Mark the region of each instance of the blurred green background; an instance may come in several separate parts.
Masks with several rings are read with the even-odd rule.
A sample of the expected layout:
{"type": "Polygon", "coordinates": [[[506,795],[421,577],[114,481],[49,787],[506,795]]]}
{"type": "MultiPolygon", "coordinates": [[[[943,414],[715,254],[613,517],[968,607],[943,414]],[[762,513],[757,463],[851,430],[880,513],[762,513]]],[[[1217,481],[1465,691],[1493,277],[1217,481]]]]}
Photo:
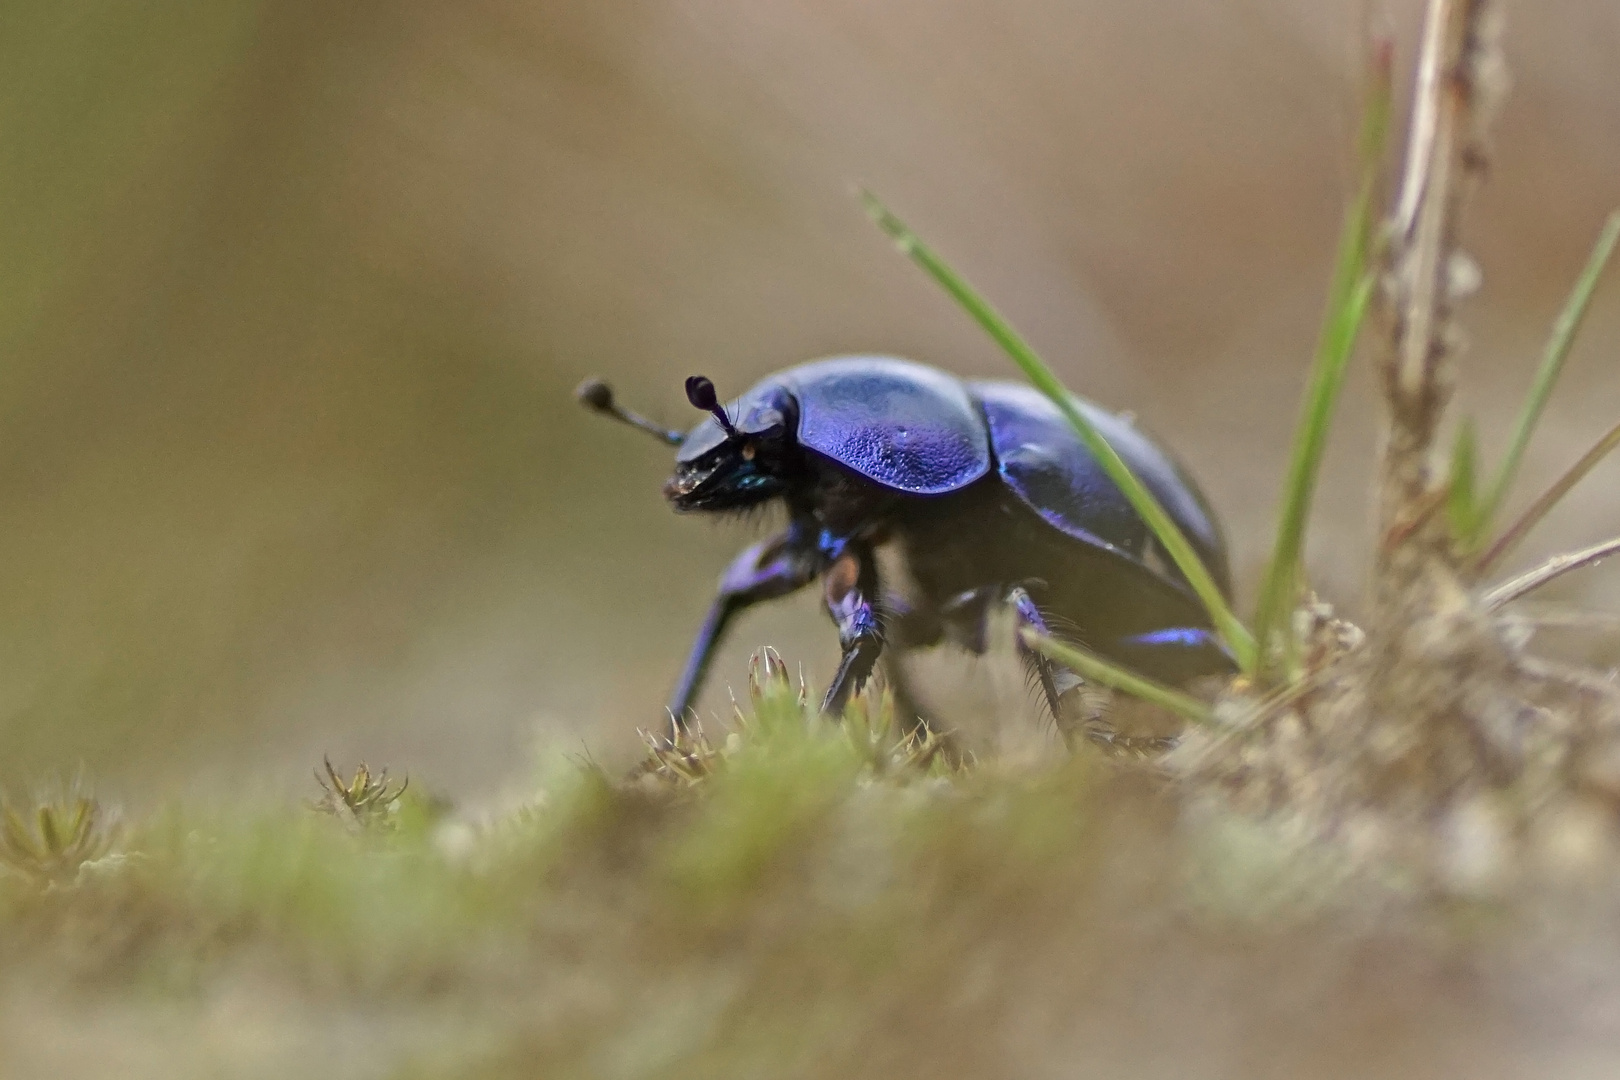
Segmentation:
{"type": "MultiPolygon", "coordinates": [[[[1345,0],[823,3],[209,0],[205,3],[15,0],[0,15],[0,783],[22,783],[84,764],[103,784],[137,800],[231,784],[301,788],[320,753],[385,763],[455,793],[521,780],[535,740],[564,741],[607,761],[632,753],[635,726],[653,724],[716,574],[750,530],[673,517],[657,494],[670,455],[646,439],[581,414],[569,391],[587,373],[608,375],[629,403],[684,427],[681,377],[702,370],[730,394],[775,368],[825,352],[892,350],[975,375],[1009,370],[993,348],[867,224],[849,189],[870,184],[1002,305],[1078,390],[1137,413],[1185,456],[1226,517],[1240,579],[1251,582],[1266,547],[1272,505],[1350,176],[1362,4],[1345,0]]],[[[1608,0],[1516,7],[1509,41],[1517,85],[1498,130],[1498,159],[1471,221],[1487,287],[1465,313],[1473,338],[1459,396],[1497,450],[1553,313],[1620,185],[1620,8],[1608,0]]],[[[1363,363],[1335,433],[1310,560],[1326,593],[1354,609],[1368,542],[1365,512],[1377,414],[1363,363]]],[[[1614,420],[1620,405],[1620,287],[1608,284],[1526,467],[1526,489],[1547,481],[1614,420]]],[[[752,646],[770,640],[824,678],[833,639],[812,596],[752,618],[716,665],[715,709],[752,646]]],[[[1536,538],[1525,558],[1620,528],[1620,465],[1610,462],[1536,538]]],[[[1620,574],[1604,568],[1566,592],[1620,605],[1620,574]]],[[[1389,5],[1410,61],[1413,4],[1389,5]]]]}

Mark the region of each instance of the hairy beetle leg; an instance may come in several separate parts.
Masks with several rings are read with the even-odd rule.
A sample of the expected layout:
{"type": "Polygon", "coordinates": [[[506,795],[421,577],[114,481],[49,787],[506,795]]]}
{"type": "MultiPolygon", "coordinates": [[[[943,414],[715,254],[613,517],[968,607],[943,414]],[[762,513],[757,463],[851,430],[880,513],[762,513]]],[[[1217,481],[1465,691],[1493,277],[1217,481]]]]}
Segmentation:
{"type": "MultiPolygon", "coordinates": [[[[1063,715],[1061,700],[1063,696],[1084,684],[1080,677],[1042,654],[1025,646],[1020,637],[1017,647],[1020,655],[1036,674],[1054,719],[1060,723],[1063,715]]],[[[1050,631],[1026,588],[1019,586],[1008,591],[1006,600],[1012,606],[1019,627],[1030,627],[1044,636],[1050,635],[1050,631]]]]}
{"type": "MultiPolygon", "coordinates": [[[[1064,701],[1086,684],[1079,675],[1042,654],[1024,646],[1020,640],[1019,653],[1036,673],[1053,720],[1066,742],[1071,740],[1071,726],[1065,722],[1064,701]]],[[[1146,755],[1165,751],[1177,744],[1171,737],[1125,735],[1117,731],[1101,714],[1092,712],[1083,717],[1078,725],[1080,733],[1092,742],[1112,751],[1146,755]]],[[[1049,635],[1049,630],[1027,589],[1019,585],[1006,594],[1018,624],[1035,629],[1041,635],[1049,635]]]]}
{"type": "Polygon", "coordinates": [[[668,708],[676,726],[685,729],[689,712],[700,690],[710,662],[731,620],[739,613],[760,602],[786,596],[813,581],[825,564],[811,537],[792,526],[777,537],[753,545],[741,552],[721,575],[719,591],[697,635],[668,708]]]}

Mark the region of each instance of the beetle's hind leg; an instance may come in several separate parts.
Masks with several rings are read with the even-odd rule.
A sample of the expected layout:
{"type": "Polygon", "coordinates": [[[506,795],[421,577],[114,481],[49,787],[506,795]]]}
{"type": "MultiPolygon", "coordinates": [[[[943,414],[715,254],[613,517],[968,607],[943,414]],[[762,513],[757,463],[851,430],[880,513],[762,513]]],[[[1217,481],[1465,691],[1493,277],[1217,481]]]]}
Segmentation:
{"type": "MultiPolygon", "coordinates": [[[[1035,650],[1027,646],[1020,635],[1015,638],[1018,653],[1037,679],[1048,707],[1060,730],[1064,728],[1065,699],[1076,693],[1085,684],[1080,676],[1035,650]]],[[[1050,629],[1026,588],[1018,585],[1008,592],[1007,601],[1014,611],[1017,631],[1027,627],[1044,636],[1050,636],[1050,629]]]]}
{"type": "MultiPolygon", "coordinates": [[[[1080,690],[1086,684],[1078,674],[1024,644],[1020,635],[1017,646],[1019,654],[1034,673],[1059,732],[1072,747],[1076,731],[1090,741],[1113,751],[1142,754],[1163,752],[1176,744],[1175,738],[1152,736],[1133,736],[1119,733],[1100,711],[1088,709],[1075,726],[1068,723],[1066,706],[1081,697],[1080,690]]],[[[1029,627],[1044,636],[1050,636],[1050,630],[1026,588],[1018,585],[1007,594],[1007,601],[1012,606],[1019,629],[1029,627]]]]}

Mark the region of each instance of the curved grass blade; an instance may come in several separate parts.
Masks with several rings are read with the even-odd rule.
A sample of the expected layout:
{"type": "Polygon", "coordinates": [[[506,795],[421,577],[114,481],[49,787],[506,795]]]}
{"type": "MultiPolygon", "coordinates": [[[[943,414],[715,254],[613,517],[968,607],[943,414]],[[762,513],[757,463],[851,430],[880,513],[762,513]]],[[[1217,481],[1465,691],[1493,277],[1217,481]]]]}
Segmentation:
{"type": "Polygon", "coordinates": [[[1373,43],[1369,63],[1368,89],[1358,145],[1362,179],[1355,199],[1345,212],[1327,307],[1298,424],[1284,488],[1273,549],[1261,586],[1254,627],[1258,648],[1256,666],[1244,668],[1264,679],[1281,667],[1292,668],[1292,637],[1285,636],[1280,649],[1273,638],[1285,634],[1300,591],[1304,538],[1326,442],[1348,364],[1373,295],[1376,276],[1370,269],[1378,178],[1385,153],[1392,97],[1393,42],[1385,38],[1373,43]]]}
{"type": "Polygon", "coordinates": [[[1053,660],[1068,666],[1083,677],[1158,705],[1194,723],[1208,724],[1214,721],[1213,709],[1204,701],[1121,667],[1091,652],[1074,648],[1026,627],[1020,631],[1020,637],[1025,644],[1053,660]]]}
{"type": "Polygon", "coordinates": [[[1561,371],[1602,274],[1620,240],[1620,210],[1609,216],[1570,295],[1555,322],[1537,375],[1516,424],[1508,450],[1485,499],[1479,524],[1480,534],[1485,535],[1517,473],[1526,447],[1561,371]]]}
{"type": "Polygon", "coordinates": [[[1453,536],[1471,543],[1471,538],[1476,535],[1479,509],[1475,478],[1475,463],[1477,455],[1477,445],[1474,425],[1471,418],[1465,418],[1459,427],[1454,445],[1448,479],[1448,512],[1453,536]]]}
{"type": "Polygon", "coordinates": [[[925,244],[872,194],[863,190],[860,194],[868,212],[880,228],[894,240],[901,251],[926,272],[961,305],[1024,372],[1034,386],[1051,399],[1172,558],[1202,602],[1216,632],[1244,670],[1252,669],[1256,653],[1254,638],[1233,613],[1222,592],[1176,523],[1075,405],[1065,386],[1004,317],[951,267],[925,244]]]}

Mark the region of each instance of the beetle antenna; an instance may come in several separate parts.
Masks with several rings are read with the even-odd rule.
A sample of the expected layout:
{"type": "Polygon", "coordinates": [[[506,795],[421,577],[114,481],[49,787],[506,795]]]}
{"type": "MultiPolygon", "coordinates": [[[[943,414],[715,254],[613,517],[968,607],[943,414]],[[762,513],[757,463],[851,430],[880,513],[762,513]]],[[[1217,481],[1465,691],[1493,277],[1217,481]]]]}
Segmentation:
{"type": "Polygon", "coordinates": [[[651,434],[667,444],[678,447],[686,438],[682,433],[668,429],[618,404],[610,387],[602,380],[593,377],[587,379],[576,388],[575,397],[589,409],[651,434]]]}
{"type": "Polygon", "coordinates": [[[732,438],[738,437],[738,433],[732,422],[720,404],[712,381],[701,375],[694,375],[687,378],[685,385],[686,393],[689,401],[694,407],[712,414],[728,436],[732,438]]]}

